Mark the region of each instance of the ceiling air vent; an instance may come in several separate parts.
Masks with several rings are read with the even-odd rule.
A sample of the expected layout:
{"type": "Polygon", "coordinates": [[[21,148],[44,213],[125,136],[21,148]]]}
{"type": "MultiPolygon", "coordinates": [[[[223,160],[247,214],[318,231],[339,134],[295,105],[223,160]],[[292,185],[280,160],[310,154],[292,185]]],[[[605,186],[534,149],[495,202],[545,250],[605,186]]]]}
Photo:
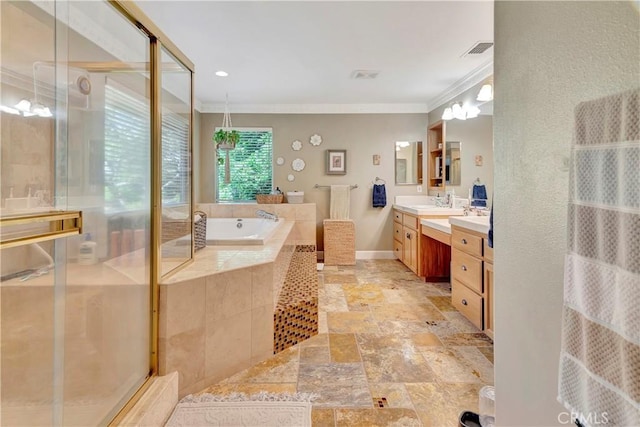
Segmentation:
{"type": "Polygon", "coordinates": [[[475,44],[461,56],[464,57],[468,55],[478,55],[483,53],[493,46],[493,42],[484,41],[480,41],[475,44]]]}
{"type": "Polygon", "coordinates": [[[381,72],[374,70],[356,70],[351,73],[351,78],[354,79],[375,79],[378,75],[381,72]]]}

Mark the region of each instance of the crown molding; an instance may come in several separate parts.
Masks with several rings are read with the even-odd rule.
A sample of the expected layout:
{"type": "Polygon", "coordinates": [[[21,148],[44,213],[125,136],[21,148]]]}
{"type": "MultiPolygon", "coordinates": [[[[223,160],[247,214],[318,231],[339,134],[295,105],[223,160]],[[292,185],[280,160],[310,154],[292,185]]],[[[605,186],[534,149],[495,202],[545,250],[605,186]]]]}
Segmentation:
{"type": "Polygon", "coordinates": [[[493,73],[493,60],[489,60],[488,62],[480,66],[472,71],[452,85],[436,97],[431,99],[427,104],[431,107],[430,111],[434,110],[449,101],[463,93],[492,75],[493,73]]]}
{"type": "MultiPolygon", "coordinates": [[[[396,114],[419,113],[428,113],[429,109],[427,104],[231,104],[231,114],[246,113],[275,114],[396,114]]],[[[225,104],[209,104],[201,103],[199,111],[202,113],[223,113],[225,108],[225,104]]]]}

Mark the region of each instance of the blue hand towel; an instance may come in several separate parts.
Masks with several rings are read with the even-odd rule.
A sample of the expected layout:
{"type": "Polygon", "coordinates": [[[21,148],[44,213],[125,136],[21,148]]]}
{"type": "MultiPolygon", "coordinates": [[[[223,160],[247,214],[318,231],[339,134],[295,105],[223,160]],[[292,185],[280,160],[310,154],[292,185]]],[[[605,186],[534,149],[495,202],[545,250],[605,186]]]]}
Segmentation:
{"type": "Polygon", "coordinates": [[[483,207],[487,207],[487,194],[485,185],[478,184],[474,184],[473,186],[471,206],[483,207]]]}
{"type": "Polygon", "coordinates": [[[372,197],[373,207],[379,207],[384,208],[386,205],[386,188],[384,184],[374,184],[373,187],[372,197]]]}

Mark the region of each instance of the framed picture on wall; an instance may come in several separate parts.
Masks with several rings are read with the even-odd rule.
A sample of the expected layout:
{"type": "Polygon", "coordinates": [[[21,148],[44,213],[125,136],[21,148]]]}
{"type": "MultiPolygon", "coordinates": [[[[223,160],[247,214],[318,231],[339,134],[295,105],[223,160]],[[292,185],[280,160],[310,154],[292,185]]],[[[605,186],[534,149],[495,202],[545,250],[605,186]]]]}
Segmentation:
{"type": "Polygon", "coordinates": [[[331,175],[346,175],[346,150],[341,150],[327,149],[326,152],[326,174],[331,175]]]}

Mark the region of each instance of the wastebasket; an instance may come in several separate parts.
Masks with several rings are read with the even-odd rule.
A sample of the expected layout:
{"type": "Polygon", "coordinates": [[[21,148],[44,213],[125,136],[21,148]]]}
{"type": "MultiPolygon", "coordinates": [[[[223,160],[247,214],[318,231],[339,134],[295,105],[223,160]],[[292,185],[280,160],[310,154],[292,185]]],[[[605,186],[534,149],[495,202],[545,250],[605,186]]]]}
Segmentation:
{"type": "Polygon", "coordinates": [[[470,411],[463,411],[459,417],[459,427],[481,427],[479,416],[478,414],[470,411]]]}

